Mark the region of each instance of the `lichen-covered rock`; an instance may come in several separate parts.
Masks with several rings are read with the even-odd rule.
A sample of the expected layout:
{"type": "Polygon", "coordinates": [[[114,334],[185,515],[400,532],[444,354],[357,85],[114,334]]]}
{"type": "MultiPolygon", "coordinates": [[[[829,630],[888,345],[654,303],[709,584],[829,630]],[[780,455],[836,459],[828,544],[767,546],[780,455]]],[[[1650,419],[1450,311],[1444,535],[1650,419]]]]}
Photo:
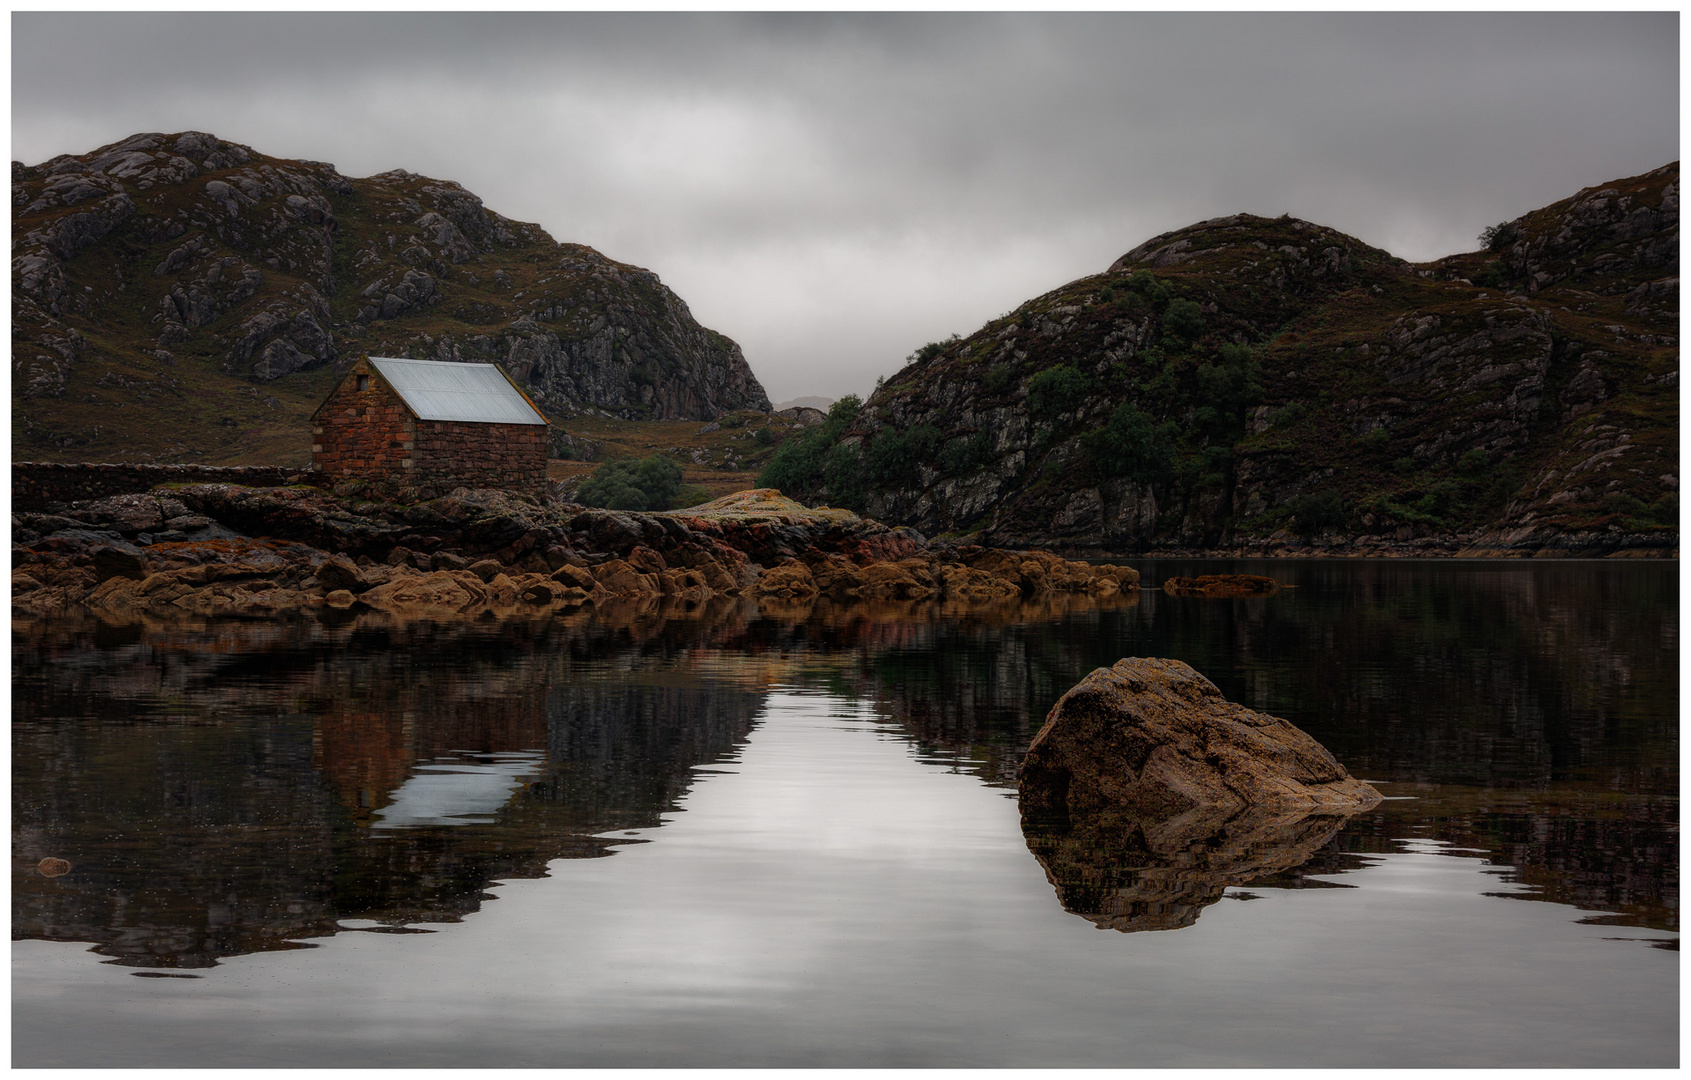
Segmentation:
{"type": "Polygon", "coordinates": [[[1372,787],[1351,777],[1324,747],[1288,721],[1227,701],[1213,683],[1179,660],[1128,657],[1109,668],[1098,668],[1061,697],[1031,744],[1021,768],[1020,791],[1023,809],[1078,814],[1110,809],[1169,816],[1195,807],[1240,808],[1259,805],[1306,812],[1354,813],[1378,803],[1382,797],[1372,787]]]}
{"type": "Polygon", "coordinates": [[[754,586],[754,594],[759,597],[776,597],[789,600],[815,597],[819,591],[816,581],[809,567],[795,558],[764,572],[754,586]]]}

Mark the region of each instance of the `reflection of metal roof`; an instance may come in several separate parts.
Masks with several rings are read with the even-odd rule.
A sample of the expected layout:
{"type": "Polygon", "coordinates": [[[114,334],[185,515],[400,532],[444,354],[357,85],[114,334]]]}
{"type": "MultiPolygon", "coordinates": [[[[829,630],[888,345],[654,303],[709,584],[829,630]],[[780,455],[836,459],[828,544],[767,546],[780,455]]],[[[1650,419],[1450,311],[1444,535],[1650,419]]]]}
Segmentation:
{"type": "Polygon", "coordinates": [[[547,421],[504,374],[494,365],[486,364],[371,357],[369,362],[419,419],[464,422],[543,425],[547,421]]]}
{"type": "Polygon", "coordinates": [[[433,826],[454,826],[496,823],[498,812],[524,784],[543,771],[547,757],[544,750],[474,754],[461,752],[448,758],[417,766],[413,775],[396,791],[391,803],[375,815],[372,828],[384,830],[433,826]]]}

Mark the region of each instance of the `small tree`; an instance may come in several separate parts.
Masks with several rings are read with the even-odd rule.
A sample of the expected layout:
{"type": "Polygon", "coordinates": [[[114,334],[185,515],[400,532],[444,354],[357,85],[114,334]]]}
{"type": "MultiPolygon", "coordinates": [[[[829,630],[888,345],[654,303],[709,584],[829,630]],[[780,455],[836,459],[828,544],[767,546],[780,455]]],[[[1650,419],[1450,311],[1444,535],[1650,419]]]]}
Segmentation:
{"type": "Polygon", "coordinates": [[[1479,241],[1486,250],[1499,251],[1515,243],[1519,237],[1518,228],[1514,222],[1507,221],[1483,229],[1479,235],[1479,241]]]}

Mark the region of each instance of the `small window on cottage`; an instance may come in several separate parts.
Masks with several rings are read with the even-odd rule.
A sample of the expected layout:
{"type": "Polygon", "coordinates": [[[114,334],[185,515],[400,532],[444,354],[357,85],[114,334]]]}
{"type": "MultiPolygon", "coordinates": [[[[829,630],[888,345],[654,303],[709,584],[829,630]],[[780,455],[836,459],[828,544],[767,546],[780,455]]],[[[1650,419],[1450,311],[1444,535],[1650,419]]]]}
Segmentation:
{"type": "Polygon", "coordinates": [[[357,376],[356,381],[356,390],[360,392],[369,390],[370,376],[362,374],[357,376]]]}

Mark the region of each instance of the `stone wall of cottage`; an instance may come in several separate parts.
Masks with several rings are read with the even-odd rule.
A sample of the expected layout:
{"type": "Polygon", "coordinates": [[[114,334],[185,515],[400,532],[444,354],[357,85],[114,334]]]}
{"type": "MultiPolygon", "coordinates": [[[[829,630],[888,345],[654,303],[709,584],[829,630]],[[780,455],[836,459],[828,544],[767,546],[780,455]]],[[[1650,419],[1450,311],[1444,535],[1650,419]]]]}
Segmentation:
{"type": "Polygon", "coordinates": [[[537,492],[544,486],[547,455],[547,425],[469,423],[416,420],[412,470],[418,482],[456,481],[472,487],[495,487],[504,489],[537,492]]]}
{"type": "Polygon", "coordinates": [[[416,421],[396,394],[362,363],[355,365],[316,414],[313,429],[313,470],[330,479],[405,479],[413,467],[413,439],[416,421]]]}

